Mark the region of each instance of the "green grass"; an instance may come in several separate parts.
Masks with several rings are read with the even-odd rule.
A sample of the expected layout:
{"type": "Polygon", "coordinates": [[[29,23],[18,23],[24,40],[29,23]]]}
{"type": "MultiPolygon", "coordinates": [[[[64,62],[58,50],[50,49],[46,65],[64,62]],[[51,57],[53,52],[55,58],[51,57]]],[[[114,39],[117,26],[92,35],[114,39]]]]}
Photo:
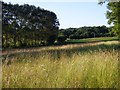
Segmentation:
{"type": "Polygon", "coordinates": [[[66,41],[69,43],[83,43],[94,42],[107,41],[111,41],[118,40],[118,37],[100,37],[96,38],[91,38],[79,39],[73,39],[66,41]]]}
{"type": "Polygon", "coordinates": [[[118,86],[118,43],[103,43],[99,45],[97,45],[97,44],[93,46],[85,46],[76,48],[68,49],[49,50],[38,52],[19,53],[17,54],[7,55],[4,62],[3,63],[3,70],[2,83],[3,88],[117,88],[118,86]],[[6,61],[8,61],[11,60],[11,62],[8,66],[6,61]]]}

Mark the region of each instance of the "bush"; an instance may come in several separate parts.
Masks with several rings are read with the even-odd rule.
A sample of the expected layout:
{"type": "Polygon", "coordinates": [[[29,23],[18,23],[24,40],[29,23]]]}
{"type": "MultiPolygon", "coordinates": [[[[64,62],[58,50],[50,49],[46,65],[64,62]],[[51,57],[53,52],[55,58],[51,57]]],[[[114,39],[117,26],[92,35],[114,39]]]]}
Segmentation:
{"type": "Polygon", "coordinates": [[[50,45],[54,44],[56,37],[56,35],[51,35],[47,40],[47,44],[50,45]]]}
{"type": "Polygon", "coordinates": [[[67,38],[66,36],[58,36],[57,41],[57,42],[64,43],[67,38]]]}

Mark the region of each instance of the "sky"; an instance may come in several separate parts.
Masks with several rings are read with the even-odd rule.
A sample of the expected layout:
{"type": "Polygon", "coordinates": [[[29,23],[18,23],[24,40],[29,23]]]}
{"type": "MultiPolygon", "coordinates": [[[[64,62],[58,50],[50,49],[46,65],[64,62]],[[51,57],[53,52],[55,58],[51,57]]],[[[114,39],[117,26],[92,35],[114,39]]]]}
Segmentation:
{"type": "Polygon", "coordinates": [[[58,19],[59,19],[60,25],[60,29],[71,28],[69,27],[76,28],[77,28],[85,26],[100,26],[104,25],[109,26],[107,23],[106,15],[107,7],[106,9],[106,4],[100,5],[98,5],[98,0],[78,0],[80,1],[76,0],[43,0],[39,1],[35,0],[28,0],[22,1],[24,0],[19,1],[15,0],[3,0],[3,1],[8,3],[11,2],[13,4],[21,4],[19,5],[24,4],[35,5],[37,8],[38,6],[47,10],[52,11],[56,14],[58,19]]]}

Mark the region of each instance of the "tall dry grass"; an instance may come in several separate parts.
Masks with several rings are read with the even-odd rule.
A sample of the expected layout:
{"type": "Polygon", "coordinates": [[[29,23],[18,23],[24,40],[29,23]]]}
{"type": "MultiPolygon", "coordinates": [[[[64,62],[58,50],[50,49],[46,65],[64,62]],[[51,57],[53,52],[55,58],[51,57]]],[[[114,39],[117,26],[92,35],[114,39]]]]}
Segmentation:
{"type": "Polygon", "coordinates": [[[8,65],[4,62],[2,68],[3,66],[2,87],[5,88],[117,88],[118,86],[118,50],[112,44],[112,47],[111,47],[103,45],[100,47],[98,46],[94,47],[94,51],[92,46],[87,47],[88,51],[84,51],[87,49],[84,48],[83,52],[82,53],[82,49],[77,49],[70,51],[67,50],[63,51],[45,52],[41,53],[37,52],[38,55],[35,54],[37,53],[23,54],[17,56],[13,56],[5,59],[10,59],[12,62],[8,65]]]}

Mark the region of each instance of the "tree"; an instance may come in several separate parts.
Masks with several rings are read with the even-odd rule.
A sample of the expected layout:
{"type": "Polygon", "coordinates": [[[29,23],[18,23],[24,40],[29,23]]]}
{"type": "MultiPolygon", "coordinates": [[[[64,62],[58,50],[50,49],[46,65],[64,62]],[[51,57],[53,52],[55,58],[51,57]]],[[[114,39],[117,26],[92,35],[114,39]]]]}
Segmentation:
{"type": "Polygon", "coordinates": [[[106,17],[107,15],[107,19],[109,19],[108,22],[108,24],[113,24],[114,25],[112,29],[112,32],[114,32],[114,34],[118,36],[119,35],[119,31],[120,27],[119,29],[120,23],[120,1],[118,2],[109,2],[107,6],[108,10],[107,13],[106,17]]]}
{"type": "Polygon", "coordinates": [[[32,46],[38,46],[44,43],[45,44],[53,44],[55,40],[56,39],[57,39],[58,32],[59,26],[59,21],[55,13],[47,10],[41,9],[40,7],[36,7],[32,5],[24,4],[25,5],[20,5],[16,4],[14,5],[10,3],[9,4],[2,2],[3,10],[2,16],[3,32],[2,38],[3,43],[3,47],[7,48],[9,47],[13,47],[32,46]]]}
{"type": "Polygon", "coordinates": [[[102,1],[99,1],[99,4],[102,4],[106,2],[108,2],[107,7],[108,9],[106,16],[108,20],[108,24],[113,24],[113,26],[111,30],[111,32],[113,32],[116,35],[119,36],[120,35],[120,32],[119,29],[120,29],[120,1],[117,2],[112,2],[112,1],[110,2],[109,0],[102,0],[102,1]],[[109,2],[108,1],[109,1],[109,2]]]}

